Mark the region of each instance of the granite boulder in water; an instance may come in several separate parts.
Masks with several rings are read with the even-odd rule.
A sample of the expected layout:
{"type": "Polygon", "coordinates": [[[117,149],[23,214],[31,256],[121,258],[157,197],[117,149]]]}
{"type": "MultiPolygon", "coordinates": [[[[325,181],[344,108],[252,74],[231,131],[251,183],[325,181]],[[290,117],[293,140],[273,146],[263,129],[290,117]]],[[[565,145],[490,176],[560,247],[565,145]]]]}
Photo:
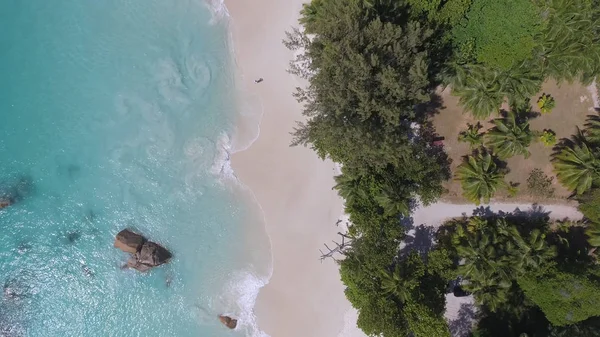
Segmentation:
{"type": "Polygon", "coordinates": [[[14,202],[14,200],[10,198],[0,198],[0,209],[5,208],[12,205],[14,202]]]}
{"type": "Polygon", "coordinates": [[[143,236],[128,230],[123,230],[117,234],[115,241],[114,246],[133,255],[128,260],[126,266],[137,270],[141,272],[145,272],[152,268],[168,262],[172,258],[172,254],[165,248],[154,242],[148,241],[143,236]]]}
{"type": "Polygon", "coordinates": [[[172,255],[168,250],[161,246],[153,242],[147,241],[142,246],[139,252],[135,253],[135,257],[138,262],[152,267],[158,266],[167,262],[171,259],[172,255]]]}
{"type": "Polygon", "coordinates": [[[237,319],[234,319],[228,316],[222,315],[221,316],[220,314],[219,319],[221,322],[222,323],[230,329],[235,329],[237,325],[237,319]]]}
{"type": "Polygon", "coordinates": [[[114,246],[116,248],[118,248],[125,252],[132,254],[136,254],[139,251],[146,240],[143,236],[126,229],[124,229],[117,234],[115,239],[114,246]]]}

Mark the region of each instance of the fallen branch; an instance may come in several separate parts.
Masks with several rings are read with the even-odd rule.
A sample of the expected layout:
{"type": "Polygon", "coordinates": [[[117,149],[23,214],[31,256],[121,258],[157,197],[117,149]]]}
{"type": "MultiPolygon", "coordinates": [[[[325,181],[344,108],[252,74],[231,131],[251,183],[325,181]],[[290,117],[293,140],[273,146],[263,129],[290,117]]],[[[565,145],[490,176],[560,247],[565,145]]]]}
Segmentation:
{"type": "Polygon", "coordinates": [[[328,258],[330,258],[337,262],[339,260],[334,257],[335,254],[345,255],[346,251],[351,247],[352,242],[352,238],[349,236],[340,232],[337,233],[341,238],[341,242],[332,241],[335,245],[335,247],[331,248],[326,244],[324,244],[328,251],[326,253],[321,250],[319,250],[321,254],[320,260],[322,261],[328,258]]]}

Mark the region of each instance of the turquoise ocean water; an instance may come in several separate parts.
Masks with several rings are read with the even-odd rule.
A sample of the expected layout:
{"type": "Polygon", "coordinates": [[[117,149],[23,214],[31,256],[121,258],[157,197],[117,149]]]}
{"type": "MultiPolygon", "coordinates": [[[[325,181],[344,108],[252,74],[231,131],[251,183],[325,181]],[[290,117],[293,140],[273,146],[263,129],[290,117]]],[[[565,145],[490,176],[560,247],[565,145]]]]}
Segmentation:
{"type": "Polygon", "coordinates": [[[4,291],[0,304],[0,336],[239,336],[252,334],[252,318],[249,311],[262,278],[254,268],[262,256],[245,253],[251,248],[244,232],[244,223],[252,222],[254,209],[226,178],[223,168],[225,135],[235,121],[234,79],[226,20],[216,20],[202,0],[27,0],[2,0],[0,6],[0,195],[15,197],[18,203],[0,211],[0,278],[4,291]],[[146,274],[119,269],[128,256],[112,247],[115,233],[126,227],[134,228],[173,251],[175,260],[146,274]],[[223,311],[241,317],[242,325],[238,331],[224,330],[215,316],[223,311]]]}

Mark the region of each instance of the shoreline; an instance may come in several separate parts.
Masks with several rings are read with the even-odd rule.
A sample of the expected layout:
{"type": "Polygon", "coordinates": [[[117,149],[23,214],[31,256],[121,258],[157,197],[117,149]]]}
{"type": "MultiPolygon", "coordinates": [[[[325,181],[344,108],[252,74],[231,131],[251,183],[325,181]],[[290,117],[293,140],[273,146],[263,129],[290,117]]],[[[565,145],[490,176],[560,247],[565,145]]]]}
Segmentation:
{"type": "MultiPolygon", "coordinates": [[[[312,150],[302,147],[289,148],[291,133],[297,121],[304,120],[301,107],[292,95],[299,81],[285,71],[294,54],[281,44],[285,31],[296,25],[303,0],[281,3],[274,0],[256,0],[251,3],[243,0],[225,0],[236,77],[235,88],[239,116],[232,143],[231,166],[237,179],[252,195],[264,218],[264,226],[271,245],[271,277],[264,287],[259,290],[254,309],[258,328],[270,337],[332,337],[349,330],[360,332],[355,326],[355,321],[346,322],[351,306],[345,297],[337,266],[333,261],[319,261],[320,251],[324,243],[337,239],[336,221],[342,213],[342,200],[333,189],[336,170],[333,162],[320,160],[312,150]],[[265,78],[261,84],[252,83],[255,78],[265,78]]],[[[364,336],[358,333],[345,336],[364,336]]]]}

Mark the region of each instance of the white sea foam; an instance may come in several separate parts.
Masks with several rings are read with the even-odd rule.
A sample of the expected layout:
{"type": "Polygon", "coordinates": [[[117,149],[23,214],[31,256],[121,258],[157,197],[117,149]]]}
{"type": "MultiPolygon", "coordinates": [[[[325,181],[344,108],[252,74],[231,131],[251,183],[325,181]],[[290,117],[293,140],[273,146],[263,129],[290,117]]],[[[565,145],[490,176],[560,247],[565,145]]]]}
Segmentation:
{"type": "Polygon", "coordinates": [[[206,5],[207,5],[210,10],[212,14],[212,18],[210,22],[212,24],[213,24],[219,21],[224,18],[229,17],[229,13],[226,6],[225,5],[224,0],[204,0],[206,5]]]}
{"type": "Polygon", "coordinates": [[[217,141],[216,144],[215,154],[212,166],[211,167],[210,172],[218,177],[222,181],[237,181],[237,178],[231,166],[231,143],[229,135],[225,132],[223,132],[217,141]]]}
{"type": "Polygon", "coordinates": [[[256,322],[256,317],[254,313],[254,308],[257,296],[261,288],[265,286],[269,281],[269,277],[262,277],[251,271],[245,270],[234,272],[225,292],[232,302],[235,312],[230,314],[238,318],[238,325],[237,329],[243,331],[248,337],[270,337],[267,334],[259,329],[256,322]]]}

